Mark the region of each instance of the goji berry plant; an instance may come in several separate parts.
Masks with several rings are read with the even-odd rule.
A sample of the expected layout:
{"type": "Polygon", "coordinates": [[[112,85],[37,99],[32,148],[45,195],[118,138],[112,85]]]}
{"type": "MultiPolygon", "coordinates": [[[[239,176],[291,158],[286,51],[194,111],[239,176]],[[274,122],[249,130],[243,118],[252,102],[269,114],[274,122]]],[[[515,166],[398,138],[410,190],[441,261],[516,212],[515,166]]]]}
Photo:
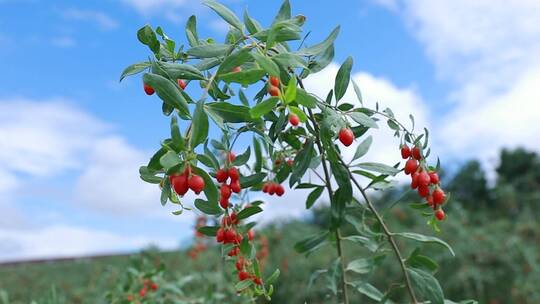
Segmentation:
{"type": "Polygon", "coordinates": [[[294,244],[296,251],[309,255],[322,246],[331,245],[336,248],[336,260],[329,261],[329,267],[315,273],[310,281],[322,276],[328,278],[328,287],[340,303],[350,303],[349,295],[353,290],[381,303],[407,295],[411,303],[445,303],[441,287],[433,275],[433,260],[421,254],[418,248],[406,256],[399,244],[397,238],[443,245],[453,254],[449,245],[438,238],[410,232],[394,232],[388,227],[380,210],[370,201],[369,191],[381,191],[393,185],[391,179],[403,172],[411,176],[411,188],[416,190],[424,202],[410,205],[427,218],[427,223],[438,231],[438,222],[446,219],[442,208],[448,198],[441,186],[438,174],[439,162],[434,166],[427,164],[430,153],[427,128],[416,134],[413,115],[408,123],[398,121],[390,108],[380,109],[378,103],[372,108],[364,104],[359,87],[351,78],[353,59],[349,57],[343,62],[334,80],[334,87],[324,99],[310,93],[304,88],[303,80],[326,67],[334,58],[334,42],[339,32],[338,26],[321,42],[310,45],[307,35],[302,35],[302,27],[306,19],[303,15],[292,16],[289,1],[284,1],[270,27],[264,28],[244,11],[244,23],[229,9],[216,1],[203,1],[231,26],[223,42],[199,37],[195,15],[189,18],[185,28],[187,45],[178,45],[159,27],[144,26],[136,33],[140,42],[149,47],[153,57],[147,61],[134,64],[126,68],[120,79],[143,71],[143,89],[147,95],[156,94],[162,100],[162,113],[170,118],[170,133],[146,166],[140,168],[141,179],[160,186],[162,204],[171,203],[178,205],[177,215],[193,207],[214,219],[202,218],[197,222],[197,233],[215,238],[216,242],[222,244],[222,255],[229,267],[224,269],[236,274],[235,290],[249,298],[271,298],[279,271],[263,271],[260,259],[272,251],[267,241],[260,251],[254,244],[254,222],[248,222],[248,218],[263,211],[263,201],[249,201],[249,195],[261,191],[268,195],[282,196],[285,192],[284,182],[291,189],[312,189],[305,203],[309,210],[324,192],[331,205],[330,225],[328,230],[294,244]],[[390,165],[366,161],[373,137],[366,134],[384,125],[394,131],[396,163],[390,165]],[[382,291],[371,285],[363,274],[373,271],[386,255],[393,254],[402,271],[402,278],[399,284],[389,277],[388,288],[382,291]],[[345,257],[343,241],[366,247],[371,255],[364,257],[345,257]],[[342,235],[342,227],[347,224],[356,227],[356,235],[342,235]],[[356,95],[355,100],[347,100],[343,97],[351,85],[356,95]],[[346,159],[341,152],[355,148],[353,158],[346,159]],[[236,156],[240,146],[248,148],[236,156]],[[405,163],[401,167],[400,154],[405,163]]]}

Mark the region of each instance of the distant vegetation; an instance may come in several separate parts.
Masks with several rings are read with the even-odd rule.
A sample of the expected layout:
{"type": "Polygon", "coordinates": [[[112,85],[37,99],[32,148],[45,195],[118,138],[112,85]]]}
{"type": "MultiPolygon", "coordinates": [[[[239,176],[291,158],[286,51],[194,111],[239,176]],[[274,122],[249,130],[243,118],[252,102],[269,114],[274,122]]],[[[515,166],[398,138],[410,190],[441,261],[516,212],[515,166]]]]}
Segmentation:
{"type": "MultiPolygon", "coordinates": [[[[488,186],[485,172],[476,160],[464,164],[446,186],[452,195],[447,214],[452,219],[443,223],[440,237],[452,245],[458,257],[452,258],[444,248],[427,244],[421,249],[440,263],[436,276],[443,287],[446,298],[453,299],[473,298],[482,303],[496,304],[517,303],[540,303],[540,227],[538,223],[540,202],[540,160],[537,154],[518,149],[502,151],[494,185],[488,186]]],[[[234,267],[232,262],[221,262],[218,246],[212,245],[192,259],[187,251],[169,252],[147,251],[139,255],[10,266],[0,266],[0,303],[29,303],[34,300],[38,303],[110,303],[106,298],[107,292],[122,293],[122,288],[139,284],[131,279],[144,276],[158,285],[157,291],[149,294],[145,303],[242,303],[246,299],[235,296],[234,285],[229,283],[232,277],[219,269],[223,267],[234,267]]],[[[269,271],[279,267],[281,271],[271,303],[329,303],[326,299],[330,294],[323,277],[310,282],[307,278],[316,270],[327,266],[326,261],[331,260],[335,254],[330,246],[313,253],[308,260],[289,246],[328,225],[328,209],[319,207],[308,222],[294,221],[273,224],[257,231],[257,235],[266,237],[270,246],[265,268],[269,271]]],[[[381,211],[394,215],[386,217],[390,225],[398,230],[412,230],[421,232],[429,229],[424,218],[404,206],[408,203],[415,203],[416,195],[405,194],[406,198],[389,210],[383,207],[404,193],[400,188],[376,200],[381,211]]],[[[396,264],[383,259],[377,271],[364,274],[374,286],[383,286],[391,279],[400,282],[399,270],[396,264]]],[[[346,255],[350,260],[365,255],[362,248],[345,244],[346,255]]],[[[369,303],[369,299],[355,292],[351,303],[369,303]]],[[[352,226],[346,226],[342,234],[352,233],[352,226]]],[[[416,248],[406,247],[407,254],[416,248]]],[[[214,244],[212,239],[207,244],[214,244]]]]}

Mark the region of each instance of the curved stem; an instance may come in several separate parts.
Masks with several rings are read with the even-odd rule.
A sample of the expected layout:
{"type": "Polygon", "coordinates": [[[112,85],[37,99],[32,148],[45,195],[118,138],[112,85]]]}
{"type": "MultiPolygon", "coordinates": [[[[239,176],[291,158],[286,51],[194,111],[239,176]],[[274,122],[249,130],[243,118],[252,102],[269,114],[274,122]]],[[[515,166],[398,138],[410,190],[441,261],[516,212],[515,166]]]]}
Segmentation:
{"type": "MultiPolygon", "coordinates": [[[[394,239],[392,234],[382,218],[369,199],[364,189],[354,177],[348,168],[348,166],[340,156],[339,160],[347,169],[347,171],[352,181],[361,193],[368,207],[375,216],[382,228],[399,262],[412,303],[417,304],[418,302],[415,295],[409,275],[408,275],[404,261],[398,246],[394,239]]],[[[309,108],[307,109],[317,135],[317,142],[316,142],[320,152],[327,182],[327,187],[329,187],[329,181],[330,181],[325,162],[324,154],[319,139],[319,129],[312,112],[309,108]]],[[[343,260],[341,260],[341,264],[343,273],[342,281],[346,304],[348,302],[346,291],[345,270],[343,260]]],[[[338,248],[338,253],[341,258],[341,251],[339,229],[336,232],[338,248]]],[[[299,84],[302,89],[304,88],[301,78],[295,75],[299,84]]],[[[407,130],[405,126],[398,122],[401,127],[405,130],[407,130]]],[[[380,112],[376,112],[382,115],[387,116],[385,113],[380,112]]],[[[332,193],[330,188],[330,193],[332,193]]]]}
{"type": "MultiPolygon", "coordinates": [[[[405,278],[405,281],[412,303],[418,303],[412,285],[411,281],[406,269],[405,263],[398,246],[393,237],[393,233],[389,229],[380,215],[368,197],[365,191],[358,182],[349,170],[348,171],[349,175],[352,181],[360,192],[370,210],[375,216],[377,220],[381,226],[396,256],[399,261],[401,269],[405,278]]],[[[339,157],[340,162],[345,165],[344,161],[339,157]]]]}

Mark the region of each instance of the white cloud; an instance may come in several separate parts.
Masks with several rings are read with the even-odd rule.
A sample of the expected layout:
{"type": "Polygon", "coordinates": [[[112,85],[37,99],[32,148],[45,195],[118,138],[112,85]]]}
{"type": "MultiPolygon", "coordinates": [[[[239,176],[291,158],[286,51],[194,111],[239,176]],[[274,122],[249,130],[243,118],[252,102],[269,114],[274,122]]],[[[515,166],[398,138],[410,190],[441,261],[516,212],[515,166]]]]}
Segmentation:
{"type": "Polygon", "coordinates": [[[139,179],[138,167],[148,161],[148,154],[132,146],[121,137],[113,133],[110,126],[82,110],[70,105],[69,101],[62,99],[35,100],[22,98],[0,99],[0,188],[0,209],[2,213],[0,220],[0,259],[18,259],[114,252],[139,249],[152,243],[170,248],[176,244],[176,240],[155,236],[145,236],[121,235],[115,232],[102,231],[91,228],[63,224],[67,215],[63,213],[67,208],[73,212],[83,212],[94,211],[93,218],[117,218],[121,214],[136,215],[139,219],[166,218],[172,221],[181,221],[185,224],[193,220],[194,215],[190,213],[175,218],[170,213],[171,208],[162,208],[159,202],[159,193],[156,186],[148,185],[139,179]],[[54,188],[51,181],[61,176],[70,177],[62,186],[65,193],[60,199],[71,205],[55,214],[29,212],[23,200],[30,199],[39,202],[53,201],[59,197],[50,191],[40,192],[39,187],[48,190],[54,188]]]}
{"type": "Polygon", "coordinates": [[[172,9],[182,7],[186,5],[191,2],[195,2],[196,1],[184,0],[124,0],[124,2],[133,7],[141,14],[146,14],[150,13],[164,9],[172,9]]]}
{"type": "Polygon", "coordinates": [[[498,87],[505,85],[507,80],[519,75],[530,64],[531,60],[537,60],[535,55],[540,51],[540,2],[533,0],[505,1],[501,0],[491,1],[487,0],[473,1],[430,1],[405,0],[406,17],[412,29],[424,44],[428,54],[434,61],[442,75],[451,79],[466,83],[473,81],[478,81],[498,87]]]}
{"type": "Polygon", "coordinates": [[[62,170],[79,167],[82,163],[79,157],[80,153],[89,148],[93,141],[107,129],[107,125],[84,112],[69,105],[67,101],[62,99],[33,100],[22,98],[0,99],[0,156],[0,169],[9,172],[18,172],[35,176],[46,176],[62,170]]]}
{"type": "Polygon", "coordinates": [[[75,185],[74,200],[83,204],[87,207],[105,213],[118,215],[123,214],[147,214],[163,211],[159,202],[160,192],[157,185],[153,185],[143,182],[139,177],[138,168],[148,162],[148,155],[127,144],[124,139],[116,136],[108,136],[96,140],[90,150],[87,164],[78,178],[75,185]]]}
{"type": "Polygon", "coordinates": [[[87,21],[92,22],[98,25],[101,29],[106,30],[110,30],[114,29],[118,27],[118,23],[112,18],[108,15],[102,12],[98,11],[88,10],[84,10],[72,8],[64,11],[63,14],[66,19],[81,21],[87,21]]]}
{"type": "Polygon", "coordinates": [[[147,17],[160,14],[159,15],[175,23],[180,23],[184,20],[186,16],[202,9],[203,7],[200,1],[188,0],[123,0],[123,2],[135,9],[140,14],[147,17]]]}
{"type": "Polygon", "coordinates": [[[485,161],[494,156],[500,147],[521,145],[540,150],[540,143],[535,125],[540,119],[540,107],[536,101],[537,89],[540,85],[540,60],[537,55],[540,51],[540,2],[533,0],[505,1],[501,0],[491,1],[486,0],[474,1],[456,0],[437,1],[401,0],[400,5],[404,8],[403,15],[410,28],[424,46],[429,57],[433,61],[440,77],[452,83],[455,87],[448,97],[452,104],[453,109],[437,121],[441,137],[435,138],[450,156],[465,157],[480,157],[485,161]]]}
{"type": "Polygon", "coordinates": [[[161,248],[168,249],[178,248],[179,243],[178,239],[158,236],[154,235],[142,235],[138,236],[124,235],[107,231],[90,229],[81,227],[64,225],[58,224],[34,230],[13,230],[0,228],[0,261],[35,259],[40,258],[83,256],[97,254],[127,252],[135,251],[150,245],[156,245],[161,248]]]}
{"type": "Polygon", "coordinates": [[[55,37],[51,38],[50,43],[54,46],[62,48],[70,48],[76,46],[77,43],[76,42],[74,38],[67,36],[58,36],[60,37],[55,37]]]}

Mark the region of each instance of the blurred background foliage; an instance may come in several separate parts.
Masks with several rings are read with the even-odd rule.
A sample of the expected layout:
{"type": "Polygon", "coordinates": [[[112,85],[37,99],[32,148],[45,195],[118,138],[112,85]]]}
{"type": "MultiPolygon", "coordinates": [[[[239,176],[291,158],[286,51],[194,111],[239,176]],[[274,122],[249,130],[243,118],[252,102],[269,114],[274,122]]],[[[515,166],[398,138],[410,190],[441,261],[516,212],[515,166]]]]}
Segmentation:
{"type": "MultiPolygon", "coordinates": [[[[456,252],[455,259],[442,247],[429,244],[421,245],[422,253],[432,258],[440,264],[436,275],[447,298],[452,300],[475,299],[480,303],[498,304],[509,303],[540,303],[540,226],[537,220],[540,213],[540,159],[536,153],[520,149],[502,150],[493,178],[489,177],[477,160],[465,162],[452,176],[442,177],[451,193],[451,201],[446,207],[448,218],[441,226],[442,230],[436,236],[448,242],[456,252]]],[[[123,297],[121,289],[128,284],[129,276],[151,274],[160,287],[158,291],[147,297],[146,303],[252,303],[234,293],[234,279],[222,267],[234,267],[232,263],[220,261],[219,247],[208,238],[208,249],[194,258],[188,256],[189,249],[172,252],[163,252],[153,249],[134,255],[6,265],[0,265],[0,303],[87,303],[108,303],[105,294],[110,291],[123,297]]],[[[268,239],[270,254],[264,268],[268,273],[279,267],[281,274],[276,283],[272,303],[327,303],[335,301],[323,277],[309,282],[315,270],[328,268],[335,255],[333,248],[327,246],[306,257],[295,252],[292,245],[307,236],[321,231],[328,223],[328,209],[319,203],[308,219],[274,223],[256,231],[268,239]]],[[[409,208],[408,203],[415,203],[416,195],[405,188],[389,190],[376,199],[376,206],[383,211],[392,231],[412,231],[427,234],[433,234],[423,217],[409,208]],[[389,204],[402,195],[404,199],[390,209],[389,204]]],[[[377,270],[358,277],[384,290],[393,282],[401,281],[398,265],[393,256],[387,256],[377,270]]],[[[350,261],[368,253],[355,244],[345,243],[345,258],[350,261]]],[[[353,303],[371,303],[369,299],[353,290],[349,290],[353,303]]],[[[400,241],[400,245],[408,256],[418,244],[400,241]]],[[[354,233],[351,225],[343,230],[345,235],[354,233]]],[[[348,275],[349,281],[356,278],[352,275],[348,275]]]]}

